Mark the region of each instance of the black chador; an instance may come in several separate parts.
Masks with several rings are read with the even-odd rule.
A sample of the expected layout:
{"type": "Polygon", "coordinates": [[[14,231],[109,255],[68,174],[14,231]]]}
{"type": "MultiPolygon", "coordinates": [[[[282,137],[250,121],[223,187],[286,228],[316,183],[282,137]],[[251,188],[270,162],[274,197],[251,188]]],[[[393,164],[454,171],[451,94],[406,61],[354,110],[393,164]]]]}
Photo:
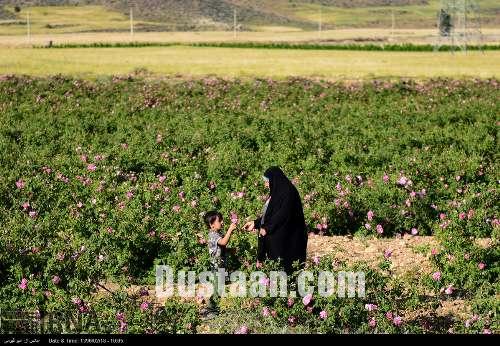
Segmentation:
{"type": "Polygon", "coordinates": [[[266,236],[261,236],[259,232],[258,253],[258,260],[263,262],[266,258],[273,260],[281,260],[286,272],[291,274],[292,270],[292,265],[295,261],[299,261],[303,265],[306,259],[307,235],[302,203],[297,189],[285,175],[279,167],[272,167],[265,171],[264,177],[269,178],[270,198],[264,209],[262,217],[258,218],[253,222],[256,229],[263,228],[266,230],[266,236]]]}

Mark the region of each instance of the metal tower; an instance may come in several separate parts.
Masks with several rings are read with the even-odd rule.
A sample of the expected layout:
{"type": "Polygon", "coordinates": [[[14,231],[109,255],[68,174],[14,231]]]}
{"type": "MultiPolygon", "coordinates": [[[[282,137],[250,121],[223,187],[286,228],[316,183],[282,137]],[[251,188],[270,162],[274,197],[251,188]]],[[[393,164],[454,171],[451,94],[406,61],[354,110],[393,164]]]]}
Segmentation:
{"type": "Polygon", "coordinates": [[[467,51],[467,46],[476,45],[481,48],[483,44],[483,37],[481,29],[481,21],[479,7],[476,1],[472,0],[441,0],[441,5],[437,17],[438,37],[433,48],[436,52],[444,44],[452,47],[452,52],[458,50],[467,51]]]}

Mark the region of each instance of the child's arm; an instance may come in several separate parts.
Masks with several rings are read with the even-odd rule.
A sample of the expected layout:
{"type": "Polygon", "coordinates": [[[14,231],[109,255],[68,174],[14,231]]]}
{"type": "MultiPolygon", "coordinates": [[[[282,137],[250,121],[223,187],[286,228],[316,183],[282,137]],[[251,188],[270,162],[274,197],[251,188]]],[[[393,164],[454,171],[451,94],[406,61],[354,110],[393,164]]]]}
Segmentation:
{"type": "Polygon", "coordinates": [[[231,236],[232,231],[237,228],[236,224],[232,223],[229,227],[227,232],[224,237],[218,240],[218,245],[222,246],[226,246],[229,241],[229,240],[231,236]]]}

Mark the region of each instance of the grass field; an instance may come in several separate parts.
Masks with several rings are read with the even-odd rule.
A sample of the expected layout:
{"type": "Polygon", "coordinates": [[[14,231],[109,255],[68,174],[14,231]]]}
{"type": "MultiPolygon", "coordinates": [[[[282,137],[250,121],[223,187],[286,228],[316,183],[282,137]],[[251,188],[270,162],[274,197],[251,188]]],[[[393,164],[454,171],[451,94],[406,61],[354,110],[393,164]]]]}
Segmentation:
{"type": "MultiPolygon", "coordinates": [[[[27,31],[27,26],[26,24],[28,12],[30,16],[31,30],[32,34],[54,34],[69,33],[91,31],[101,31],[114,30],[127,31],[130,26],[129,17],[123,14],[109,10],[101,6],[53,6],[49,7],[37,7],[23,8],[20,12],[16,14],[17,19],[11,20],[0,21],[0,35],[26,35],[27,31]]],[[[141,21],[136,21],[134,24],[140,26],[146,23],[141,21]]]]}
{"type": "Polygon", "coordinates": [[[472,77],[487,78],[500,76],[500,51],[458,53],[454,55],[450,53],[328,51],[319,51],[225,48],[171,46],[173,47],[118,48],[41,49],[22,48],[14,49],[1,48],[0,74],[11,74],[51,75],[60,73],[92,78],[102,75],[127,74],[139,69],[158,74],[207,75],[211,74],[227,77],[266,76],[278,78],[288,76],[314,76],[337,79],[348,79],[390,77],[403,77],[426,78],[442,76],[455,77],[472,77]]]}
{"type": "MultiPolygon", "coordinates": [[[[321,19],[324,24],[329,24],[343,27],[347,26],[352,27],[387,26],[391,26],[392,22],[391,11],[393,10],[396,17],[396,25],[419,27],[426,26],[436,21],[436,15],[440,7],[440,0],[431,0],[428,5],[424,6],[420,5],[402,6],[378,6],[368,7],[342,8],[327,6],[323,6],[319,4],[303,4],[293,9],[294,13],[297,18],[313,21],[319,21],[321,19]]],[[[497,20],[495,12],[498,8],[498,1],[493,0],[478,1],[481,9],[481,18],[483,22],[489,23],[497,20]]]]}
{"type": "MultiPolygon", "coordinates": [[[[0,36],[0,47],[29,47],[33,45],[46,45],[50,40],[55,44],[109,42],[113,43],[120,42],[180,42],[184,43],[203,42],[303,42],[332,44],[337,43],[400,43],[431,44],[436,41],[436,31],[432,29],[403,29],[395,31],[392,36],[390,29],[349,29],[322,31],[321,35],[315,31],[299,31],[290,29],[289,31],[282,27],[277,27],[272,32],[270,27],[264,32],[238,32],[235,38],[233,32],[223,31],[189,32],[160,32],[138,33],[131,35],[127,33],[79,33],[31,35],[29,40],[27,36],[13,35],[0,36]]],[[[483,44],[495,44],[500,42],[500,29],[483,29],[483,44]]]]}

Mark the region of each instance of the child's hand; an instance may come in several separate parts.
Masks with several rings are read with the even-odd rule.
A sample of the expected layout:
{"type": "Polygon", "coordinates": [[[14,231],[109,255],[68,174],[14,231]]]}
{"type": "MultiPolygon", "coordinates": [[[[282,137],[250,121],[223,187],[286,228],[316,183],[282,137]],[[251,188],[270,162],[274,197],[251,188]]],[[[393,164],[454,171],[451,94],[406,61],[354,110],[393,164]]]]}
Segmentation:
{"type": "Polygon", "coordinates": [[[230,223],[232,224],[228,227],[230,228],[227,230],[231,232],[237,228],[237,225],[235,223],[230,223]]]}

